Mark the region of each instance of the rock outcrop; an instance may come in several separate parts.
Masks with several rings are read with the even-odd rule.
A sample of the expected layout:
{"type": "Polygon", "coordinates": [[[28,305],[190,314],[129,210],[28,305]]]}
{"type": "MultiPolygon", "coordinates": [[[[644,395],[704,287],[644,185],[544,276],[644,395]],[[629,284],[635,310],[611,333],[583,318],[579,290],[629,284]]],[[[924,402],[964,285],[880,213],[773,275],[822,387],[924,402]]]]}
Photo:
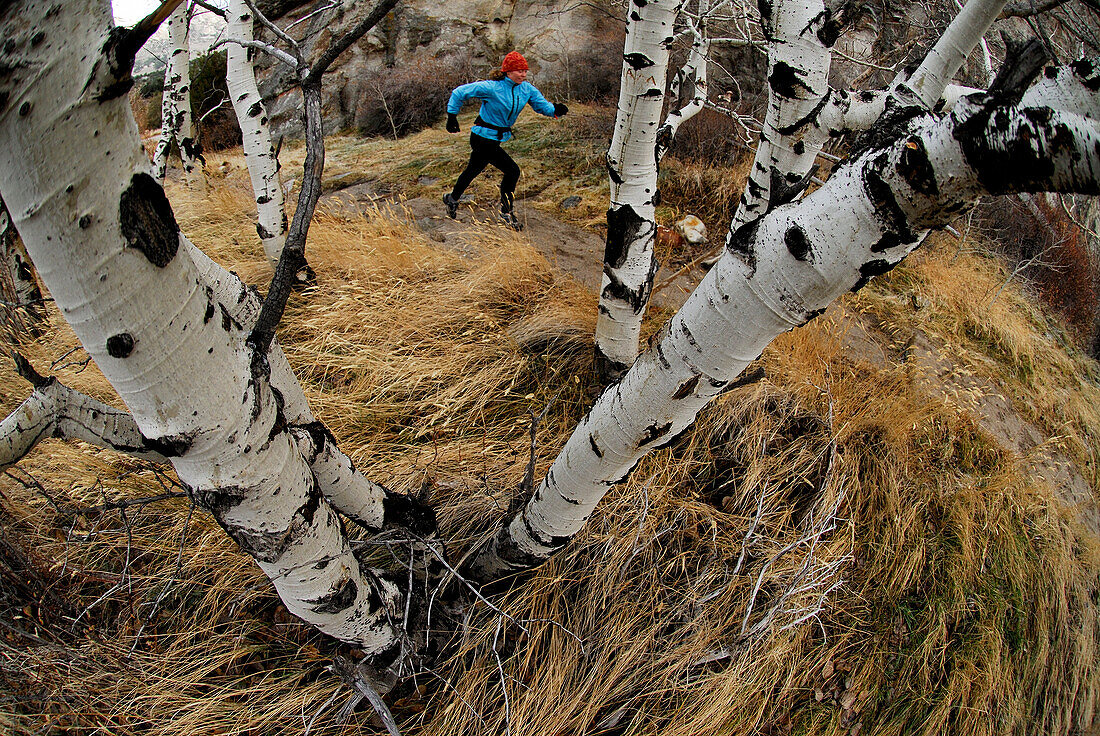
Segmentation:
{"type": "MultiPolygon", "coordinates": [[[[616,70],[621,62],[623,22],[608,0],[580,3],[570,0],[451,0],[443,4],[435,0],[408,0],[399,4],[389,16],[341,56],[324,80],[324,115],[326,131],[352,128],[364,95],[380,94],[380,72],[388,68],[410,74],[434,74],[441,68],[453,69],[471,78],[484,78],[509,50],[520,50],[532,65],[531,81],[545,91],[567,96],[572,80],[590,69],[592,59],[607,54],[616,70]]],[[[266,57],[258,60],[260,85],[276,135],[301,136],[300,99],[288,68],[266,57]]],[[[372,2],[353,2],[306,20],[291,30],[309,56],[314,57],[374,6],[372,2]]],[[[313,12],[328,0],[304,4],[290,0],[265,0],[258,6],[282,27],[313,12]]]]}

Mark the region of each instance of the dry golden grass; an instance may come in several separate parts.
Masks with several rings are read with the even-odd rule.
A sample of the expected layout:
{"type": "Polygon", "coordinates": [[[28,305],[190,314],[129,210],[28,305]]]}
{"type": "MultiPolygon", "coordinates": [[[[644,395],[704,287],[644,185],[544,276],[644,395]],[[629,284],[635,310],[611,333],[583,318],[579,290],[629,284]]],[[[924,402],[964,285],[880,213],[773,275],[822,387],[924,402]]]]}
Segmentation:
{"type": "MultiPolygon", "coordinates": [[[[612,490],[585,531],[562,554],[495,602],[509,617],[476,605],[451,650],[427,672],[399,686],[389,699],[405,734],[878,734],[1068,734],[1091,723],[1097,699],[1099,553],[1095,535],[962,407],[916,382],[889,344],[885,367],[845,349],[845,322],[834,312],[782,337],[760,358],[768,379],[733,391],[716,401],[678,443],[645,459],[627,482],[612,490]],[[758,636],[743,637],[798,580],[829,565],[826,585],[795,593],[758,636]],[[834,524],[813,543],[796,544],[826,517],[834,524]]],[[[177,498],[125,510],[72,510],[176,489],[170,477],[108,452],[48,440],[1,481],[4,541],[34,563],[16,582],[0,564],[0,727],[14,733],[195,734],[302,734],[383,733],[361,709],[342,725],[336,714],[350,692],[324,667],[342,648],[289,618],[259,571],[206,515],[177,498]]],[[[489,227],[477,257],[461,258],[390,217],[377,213],[350,221],[322,213],[311,230],[308,254],[319,284],[294,296],[279,337],[316,411],[365,473],[397,490],[429,490],[453,553],[458,553],[507,508],[526,466],[530,413],[554,402],[538,431],[537,468],[542,473],[585,408],[595,299],[553,268],[519,236],[489,227]]],[[[1044,428],[1058,428],[1078,459],[1096,452],[1097,369],[1044,339],[1044,319],[1012,286],[988,306],[1001,277],[988,261],[933,248],[848,303],[902,343],[917,329],[949,345],[959,363],[996,381],[1044,428]]],[[[210,186],[170,190],[183,231],[246,279],[262,284],[269,274],[251,227],[241,170],[210,186]]],[[[348,139],[329,148],[333,170],[377,156],[400,163],[427,154],[348,139]]],[[[75,341],[61,325],[23,350],[43,369],[75,341]]],[[[93,367],[57,369],[63,381],[110,401],[111,391],[93,367]]],[[[6,363],[0,369],[0,409],[10,412],[27,391],[6,363]]],[[[17,564],[19,554],[0,544],[0,563],[17,564]]],[[[431,130],[408,144],[432,149],[431,130]]]]}

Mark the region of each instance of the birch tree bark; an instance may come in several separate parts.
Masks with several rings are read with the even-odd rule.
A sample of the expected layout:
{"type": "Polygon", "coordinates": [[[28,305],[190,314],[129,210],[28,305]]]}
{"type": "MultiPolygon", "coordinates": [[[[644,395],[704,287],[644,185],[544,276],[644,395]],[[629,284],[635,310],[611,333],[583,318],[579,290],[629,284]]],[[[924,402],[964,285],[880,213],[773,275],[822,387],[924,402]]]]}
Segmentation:
{"type": "MultiPolygon", "coordinates": [[[[0,189],[40,274],[82,343],[126,404],[139,431],[170,463],[197,503],[206,508],[269,577],[289,610],[328,634],[384,658],[399,652],[401,636],[390,621],[400,619],[402,593],[384,574],[361,567],[345,536],[342,522],[321,492],[326,470],[313,471],[310,463],[327,465],[329,477],[347,471],[337,454],[325,451],[329,437],[317,426],[310,435],[310,457],[303,456],[301,433],[288,430],[286,406],[295,406],[298,420],[305,400],[291,375],[269,373],[269,361],[252,351],[230,282],[218,276],[181,235],[164,192],[151,175],[125,94],[136,47],[126,30],[113,28],[107,2],[84,0],[63,4],[26,0],[0,13],[0,34],[8,40],[9,62],[0,78],[0,189]]],[[[382,520],[386,510],[364,509],[363,516],[382,520]]]]}
{"type": "MultiPolygon", "coordinates": [[[[279,179],[279,167],[268,124],[267,114],[258,91],[252,59],[254,50],[235,43],[229,43],[227,50],[227,83],[233,105],[242,133],[244,157],[251,181],[257,208],[256,230],[271,265],[277,264],[285,241],[288,226],[283,194],[279,179]]],[[[253,39],[253,18],[250,10],[243,0],[229,0],[227,21],[229,38],[253,39]]]]}
{"type": "Polygon", "coordinates": [[[595,338],[596,370],[603,381],[613,380],[627,369],[637,354],[642,319],[648,302],[657,268],[653,254],[653,244],[656,228],[654,213],[657,197],[657,132],[666,95],[666,79],[674,22],[684,0],[633,1],[629,7],[620,92],[614,135],[606,158],[610,183],[610,204],[607,215],[607,235],[595,338]]]}
{"type": "Polygon", "coordinates": [[[893,95],[903,105],[917,105],[924,109],[930,109],[935,105],[952,79],[1007,4],[1007,0],[969,0],[955,18],[935,45],[924,58],[921,64],[908,79],[894,86],[893,95]]]}
{"type": "Polygon", "coordinates": [[[165,78],[162,96],[162,133],[153,157],[153,175],[157,182],[163,183],[167,172],[169,150],[172,142],[176,142],[185,174],[190,174],[203,165],[201,146],[195,136],[190,104],[189,43],[190,3],[185,1],[174,10],[167,20],[169,32],[170,56],[165,72],[165,78]]]}
{"type": "Polygon", "coordinates": [[[699,0],[697,7],[698,21],[694,21],[684,13],[683,17],[692,37],[692,45],[684,66],[678,70],[670,86],[670,98],[677,102],[686,87],[691,88],[691,98],[681,107],[670,110],[664,122],[658,130],[656,138],[657,143],[656,156],[658,165],[671,146],[680,127],[703,109],[708,99],[708,61],[710,49],[709,22],[710,0],[699,0]]]}
{"type": "Polygon", "coordinates": [[[808,146],[802,139],[829,99],[828,75],[831,59],[830,49],[839,34],[839,24],[822,0],[778,0],[773,3],[760,3],[762,25],[768,42],[768,108],[753,164],[730,229],[731,233],[754,222],[774,206],[790,201],[804,190],[820,147],[808,146]]]}
{"type": "Polygon", "coordinates": [[[159,448],[141,434],[131,415],[71,389],[52,378],[45,378],[36,374],[19,355],[16,359],[21,374],[35,386],[32,394],[13,412],[0,423],[0,471],[5,470],[27,455],[39,441],[48,437],[78,440],[156,462],[166,462],[159,448]]]}
{"type": "Polygon", "coordinates": [[[668,444],[692,423],[700,410],[729,385],[775,336],[808,322],[841,295],[892,269],[920,242],[926,229],[945,224],[981,195],[1033,191],[1100,193],[1100,124],[1096,119],[1047,107],[1015,105],[1022,91],[1017,85],[963,101],[942,121],[929,113],[918,118],[894,143],[870,149],[838,171],[818,190],[801,201],[772,210],[752,228],[741,228],[718,262],[648,351],[642,354],[621,382],[607,389],[574,432],[528,503],[501,526],[495,536],[466,564],[469,576],[489,581],[536,566],[563,547],[579,531],[607,490],[626,477],[644,454],[668,444]]]}
{"type": "Polygon", "coordinates": [[[915,72],[897,81],[889,91],[847,92],[826,86],[832,47],[845,21],[816,0],[781,0],[773,4],[760,6],[769,45],[769,105],[759,147],[729,235],[750,224],[773,207],[798,197],[809,182],[815,161],[827,139],[849,132],[865,131],[888,110],[908,109],[927,110],[941,102],[949,109],[961,94],[978,91],[950,85],[951,80],[1003,9],[1006,0],[969,0],[915,72]]]}

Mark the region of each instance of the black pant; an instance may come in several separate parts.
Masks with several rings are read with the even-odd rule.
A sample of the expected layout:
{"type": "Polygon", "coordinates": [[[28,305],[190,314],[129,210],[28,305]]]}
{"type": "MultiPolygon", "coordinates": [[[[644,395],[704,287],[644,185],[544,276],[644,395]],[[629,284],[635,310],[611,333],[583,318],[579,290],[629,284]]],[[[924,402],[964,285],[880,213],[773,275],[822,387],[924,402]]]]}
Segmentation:
{"type": "Polygon", "coordinates": [[[497,141],[493,141],[471,133],[470,142],[472,149],[470,159],[465,170],[461,173],[452,191],[453,199],[458,200],[472,181],[476,177],[490,164],[502,172],[503,176],[500,185],[502,211],[511,211],[514,198],[514,192],[521,173],[519,167],[497,141]]]}

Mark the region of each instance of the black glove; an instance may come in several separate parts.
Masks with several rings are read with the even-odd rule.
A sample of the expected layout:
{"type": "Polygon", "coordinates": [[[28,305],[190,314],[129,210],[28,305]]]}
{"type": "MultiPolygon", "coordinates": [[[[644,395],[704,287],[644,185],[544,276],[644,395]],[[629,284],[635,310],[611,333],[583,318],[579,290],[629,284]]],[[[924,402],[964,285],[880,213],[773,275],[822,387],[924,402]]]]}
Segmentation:
{"type": "Polygon", "coordinates": [[[448,113],[446,126],[446,130],[451,133],[456,133],[460,132],[460,128],[456,114],[448,113]]]}
{"type": "Polygon", "coordinates": [[[565,116],[568,112],[568,107],[564,104],[558,103],[554,103],[554,117],[561,117],[565,116]]]}

